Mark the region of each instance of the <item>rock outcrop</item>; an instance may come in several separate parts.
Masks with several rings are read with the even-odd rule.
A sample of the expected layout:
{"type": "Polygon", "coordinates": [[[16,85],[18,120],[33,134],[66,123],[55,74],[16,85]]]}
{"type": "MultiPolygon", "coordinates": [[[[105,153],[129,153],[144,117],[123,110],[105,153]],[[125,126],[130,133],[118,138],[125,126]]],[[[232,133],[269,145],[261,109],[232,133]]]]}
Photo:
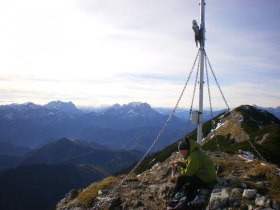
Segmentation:
{"type": "MultiPolygon", "coordinates": [[[[261,209],[279,209],[279,186],[274,186],[280,183],[280,178],[278,169],[274,166],[268,164],[264,164],[258,161],[247,161],[243,158],[237,155],[231,155],[224,153],[215,152],[209,153],[217,168],[219,176],[219,182],[210,194],[205,198],[206,204],[205,208],[209,210],[224,209],[250,209],[254,210],[261,209]],[[271,175],[264,176],[263,170],[271,175]]],[[[135,209],[142,210],[165,209],[171,191],[174,185],[170,179],[171,171],[169,167],[169,162],[179,158],[178,154],[174,154],[164,162],[154,164],[153,167],[136,176],[132,176],[123,181],[125,175],[117,177],[115,182],[97,190],[97,194],[92,198],[92,202],[85,205],[81,202],[82,198],[74,191],[66,196],[57,206],[56,210],[71,210],[116,209],[135,209]]]]}

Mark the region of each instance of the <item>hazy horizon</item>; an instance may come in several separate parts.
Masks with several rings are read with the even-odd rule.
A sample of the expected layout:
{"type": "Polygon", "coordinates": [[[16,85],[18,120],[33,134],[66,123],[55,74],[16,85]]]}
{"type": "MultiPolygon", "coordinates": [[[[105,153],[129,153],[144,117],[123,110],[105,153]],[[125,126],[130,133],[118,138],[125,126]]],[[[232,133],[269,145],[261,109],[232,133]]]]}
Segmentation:
{"type": "MultiPolygon", "coordinates": [[[[32,101],[28,101],[20,103],[8,103],[0,104],[0,106],[3,105],[10,105],[14,104],[19,105],[31,103],[42,106],[46,105],[51,102],[55,102],[59,101],[65,103],[72,103],[79,109],[91,109],[106,108],[117,104],[121,106],[130,104],[131,103],[145,103],[149,104],[152,108],[157,108],[172,109],[176,106],[164,106],[158,105],[160,106],[154,106],[152,105],[148,102],[142,101],[144,102],[137,101],[133,101],[126,103],[120,103],[116,102],[111,104],[90,105],[80,105],[75,103],[75,101],[70,101],[52,100],[54,101],[49,101],[45,103],[37,103],[32,101]]],[[[257,104],[241,104],[235,107],[231,107],[229,108],[233,109],[239,106],[244,105],[259,106],[265,108],[276,108],[280,107],[280,105],[274,106],[261,106],[257,104]]],[[[191,107],[185,106],[178,106],[177,109],[185,109],[187,110],[191,107]]],[[[226,109],[226,107],[212,107],[213,110],[217,110],[226,109]]],[[[203,106],[204,110],[210,110],[210,107],[208,106],[203,106]]],[[[197,106],[193,106],[193,110],[198,109],[198,104],[197,106]]]]}

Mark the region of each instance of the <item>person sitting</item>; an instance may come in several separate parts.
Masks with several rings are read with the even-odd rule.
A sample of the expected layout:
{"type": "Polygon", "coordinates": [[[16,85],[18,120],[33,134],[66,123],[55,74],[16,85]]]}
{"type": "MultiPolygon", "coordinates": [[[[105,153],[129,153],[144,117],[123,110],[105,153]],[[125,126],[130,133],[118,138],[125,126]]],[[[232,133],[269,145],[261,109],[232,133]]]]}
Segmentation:
{"type": "MultiPolygon", "coordinates": [[[[179,152],[184,159],[180,161],[175,161],[171,162],[171,166],[173,170],[178,171],[179,175],[176,180],[174,189],[172,194],[172,198],[178,192],[182,191],[182,187],[187,185],[187,191],[194,192],[201,187],[206,187],[212,189],[217,182],[217,175],[213,164],[209,156],[202,150],[200,145],[195,141],[186,138],[178,144],[178,148],[179,152]]],[[[192,198],[187,199],[194,199],[193,195],[192,198]]]]}

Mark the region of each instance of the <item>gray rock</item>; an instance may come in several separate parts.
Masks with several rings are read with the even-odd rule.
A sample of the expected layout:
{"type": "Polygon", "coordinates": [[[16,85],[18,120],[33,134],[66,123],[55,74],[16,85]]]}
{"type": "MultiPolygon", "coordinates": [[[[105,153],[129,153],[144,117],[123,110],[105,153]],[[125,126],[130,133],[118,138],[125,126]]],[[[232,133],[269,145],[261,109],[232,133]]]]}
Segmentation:
{"type": "Polygon", "coordinates": [[[267,198],[266,202],[265,203],[265,207],[271,207],[272,201],[272,200],[267,198]]]}
{"type": "Polygon", "coordinates": [[[246,189],[247,187],[246,183],[242,182],[240,185],[241,188],[246,189]]]}
{"type": "Polygon", "coordinates": [[[255,204],[258,206],[265,206],[266,204],[267,198],[264,196],[257,195],[256,199],[255,200],[255,204]]]}
{"type": "Polygon", "coordinates": [[[223,208],[227,206],[229,201],[230,189],[228,188],[224,188],[219,190],[218,189],[214,190],[211,195],[208,207],[210,209],[216,209],[223,208]]]}
{"type": "Polygon", "coordinates": [[[218,186],[228,187],[228,183],[226,179],[227,178],[220,178],[218,181],[218,182],[217,186],[220,187],[218,186]]]}
{"type": "Polygon", "coordinates": [[[241,183],[238,177],[234,176],[229,176],[231,177],[227,177],[227,181],[229,186],[233,188],[235,187],[239,187],[241,183]]]}
{"type": "Polygon", "coordinates": [[[276,210],[280,210],[280,207],[278,202],[274,200],[272,202],[272,207],[276,210]]]}
{"type": "Polygon", "coordinates": [[[248,205],[248,210],[253,210],[253,206],[252,205],[248,205]]]}
{"type": "Polygon", "coordinates": [[[243,190],[239,188],[233,188],[230,195],[232,197],[242,197],[243,190]]]}
{"type": "Polygon", "coordinates": [[[230,207],[234,207],[235,208],[240,207],[241,201],[241,197],[230,197],[229,199],[229,203],[230,207]]]}
{"type": "Polygon", "coordinates": [[[160,163],[157,163],[153,165],[152,169],[155,169],[160,166],[160,163]]]}
{"type": "Polygon", "coordinates": [[[244,197],[248,199],[254,199],[256,196],[257,190],[255,189],[245,189],[243,192],[243,197],[244,197]]]}

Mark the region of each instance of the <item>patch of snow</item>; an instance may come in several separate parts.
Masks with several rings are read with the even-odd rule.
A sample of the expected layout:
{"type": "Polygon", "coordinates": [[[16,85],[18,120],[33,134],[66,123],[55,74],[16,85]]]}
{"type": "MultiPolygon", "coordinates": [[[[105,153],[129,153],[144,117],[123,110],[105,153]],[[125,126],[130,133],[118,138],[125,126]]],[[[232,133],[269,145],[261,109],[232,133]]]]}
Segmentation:
{"type": "Polygon", "coordinates": [[[246,162],[250,162],[253,161],[254,156],[251,152],[247,151],[238,151],[242,154],[238,156],[241,157],[243,160],[244,158],[246,162]]]}
{"type": "Polygon", "coordinates": [[[134,117],[138,115],[139,114],[132,109],[128,111],[126,116],[129,117],[134,117]]]}
{"type": "Polygon", "coordinates": [[[246,105],[243,107],[247,110],[249,110],[251,108],[247,105],[246,105]]]}
{"type": "Polygon", "coordinates": [[[222,115],[218,118],[221,119],[225,116],[223,115],[222,115]]]}
{"type": "Polygon", "coordinates": [[[225,125],[225,123],[218,123],[215,129],[216,130],[221,127],[225,125]]]}
{"type": "Polygon", "coordinates": [[[243,116],[240,116],[239,121],[239,122],[243,122],[244,120],[243,116]]]}
{"type": "Polygon", "coordinates": [[[221,123],[218,123],[216,127],[217,130],[220,126],[221,128],[221,123]]]}

